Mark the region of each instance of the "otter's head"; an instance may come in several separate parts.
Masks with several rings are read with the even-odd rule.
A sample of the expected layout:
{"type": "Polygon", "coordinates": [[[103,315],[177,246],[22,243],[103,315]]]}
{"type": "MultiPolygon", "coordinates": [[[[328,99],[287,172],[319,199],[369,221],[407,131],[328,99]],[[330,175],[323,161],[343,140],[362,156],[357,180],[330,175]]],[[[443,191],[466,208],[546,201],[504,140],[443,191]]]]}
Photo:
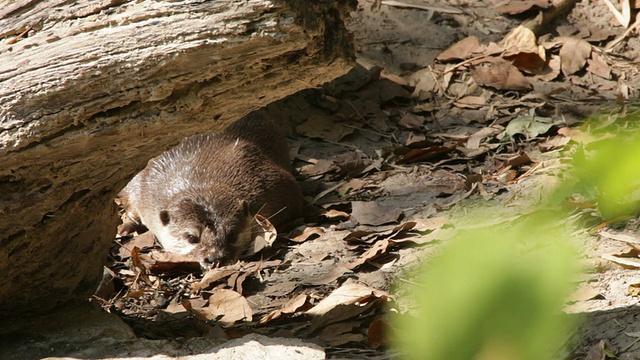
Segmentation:
{"type": "Polygon", "coordinates": [[[161,244],[167,251],[181,254],[191,254],[198,260],[203,267],[207,268],[218,262],[235,262],[251,242],[250,220],[251,216],[249,205],[245,200],[235,199],[221,203],[199,197],[185,197],[174,202],[166,209],[161,211],[159,215],[163,229],[160,235],[156,234],[161,244]]]}

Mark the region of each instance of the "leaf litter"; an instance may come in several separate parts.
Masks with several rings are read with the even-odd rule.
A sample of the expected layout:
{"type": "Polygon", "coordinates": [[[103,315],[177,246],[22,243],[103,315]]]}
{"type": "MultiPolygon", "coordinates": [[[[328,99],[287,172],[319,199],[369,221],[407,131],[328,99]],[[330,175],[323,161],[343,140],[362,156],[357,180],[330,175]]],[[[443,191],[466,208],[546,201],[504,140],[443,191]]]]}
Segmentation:
{"type": "MultiPolygon", "coordinates": [[[[558,36],[540,36],[525,26],[516,26],[490,41],[481,36],[469,36],[436,54],[433,63],[394,75],[379,67],[356,69],[344,83],[306,91],[267,107],[275,114],[286,113],[291,122],[292,156],[299,180],[314,209],[305,216],[304,225],[287,234],[281,233],[264,219],[259,219],[261,244],[239,262],[202,272],[195,261],[164,254],[148,233],[121,235],[112,249],[110,268],[113,289],[97,298],[105,309],[122,315],[137,333],[149,338],[180,336],[188,326],[190,335],[229,339],[254,331],[265,335],[282,334],[304,338],[329,347],[384,349],[392,330],[385,316],[398,307],[390,293],[389,274],[430,256],[438,243],[450,240],[457,231],[446,214],[459,203],[472,199],[512,201],[509,194],[529,177],[542,172],[558,175],[562,168],[547,167],[549,159],[570,146],[595,141],[575,126],[584,110],[596,100],[624,101],[632,92],[629,63],[609,50],[621,43],[609,29],[595,26],[586,31],[570,27],[558,29],[558,36]]],[[[504,13],[514,15],[547,9],[549,1],[510,1],[498,9],[504,13]]],[[[600,256],[623,266],[638,267],[637,253],[611,251],[600,256]]],[[[574,298],[575,304],[598,301],[605,295],[593,287],[583,286],[574,298]]],[[[601,344],[590,349],[603,355],[607,346],[601,344]]],[[[396,2],[381,2],[394,7],[396,2]]]]}

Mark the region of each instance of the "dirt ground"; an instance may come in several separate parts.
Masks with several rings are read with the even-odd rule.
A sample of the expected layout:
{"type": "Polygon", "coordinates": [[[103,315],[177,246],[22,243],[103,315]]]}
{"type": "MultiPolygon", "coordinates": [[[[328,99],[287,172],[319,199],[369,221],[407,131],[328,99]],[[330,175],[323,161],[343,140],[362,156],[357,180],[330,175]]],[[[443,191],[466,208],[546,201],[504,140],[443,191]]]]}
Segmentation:
{"type": "MultiPolygon", "coordinates": [[[[574,131],[593,113],[603,113],[611,117],[632,112],[640,78],[636,66],[640,45],[636,35],[624,36],[625,29],[616,22],[604,1],[581,1],[546,27],[550,36],[537,38],[552,59],[560,59],[557,37],[581,39],[592,45],[592,57],[574,72],[527,74],[528,88],[503,86],[495,73],[489,87],[465,62],[465,57],[434,60],[454,43],[474,35],[480,44],[499,43],[508,33],[535,14],[534,10],[511,16],[498,12],[508,1],[361,2],[350,23],[358,47],[358,69],[322,88],[308,90],[268,106],[267,113],[286,124],[294,165],[310,207],[303,226],[278,240],[269,249],[234,266],[204,274],[183,274],[191,264],[171,265],[171,271],[155,268],[143,282],[135,270],[140,263],[151,264],[153,241],[140,236],[113,250],[113,272],[117,287],[99,295],[104,308],[123,316],[140,337],[155,338],[199,336],[233,338],[253,331],[267,335],[304,338],[323,346],[328,356],[336,358],[389,358],[395,354],[385,348],[385,340],[374,337],[385,321],[385,308],[390,305],[404,312],[412,307],[403,295],[411,291],[411,268],[428,260],[456,231],[471,225],[464,222],[474,212],[488,213],[487,223],[510,221],[530,212],[561,179],[572,153],[572,145],[580,141],[574,131]],[[237,318],[225,305],[245,303],[237,318]],[[341,294],[350,296],[358,302],[339,299],[341,294]],[[608,48],[620,36],[622,41],[608,48]]],[[[636,268],[603,259],[603,255],[617,256],[639,240],[636,219],[615,228],[589,232],[600,223],[584,209],[575,211],[575,216],[587,219],[579,232],[585,262],[590,268],[567,307],[569,313],[586,314],[586,320],[568,344],[563,359],[604,359],[604,346],[621,359],[640,359],[637,295],[629,287],[640,282],[636,268]]]]}

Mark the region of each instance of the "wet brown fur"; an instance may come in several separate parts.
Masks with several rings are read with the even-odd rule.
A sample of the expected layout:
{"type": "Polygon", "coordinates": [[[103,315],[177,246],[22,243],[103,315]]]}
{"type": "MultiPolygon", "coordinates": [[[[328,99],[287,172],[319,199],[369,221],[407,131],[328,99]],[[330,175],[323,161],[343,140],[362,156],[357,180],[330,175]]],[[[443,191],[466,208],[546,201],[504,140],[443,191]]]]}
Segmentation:
{"type": "Polygon", "coordinates": [[[174,148],[149,161],[148,165],[119,193],[118,200],[132,220],[149,228],[166,248],[162,242],[163,232],[169,233],[195,248],[190,252],[203,264],[219,260],[235,261],[248,243],[252,215],[258,213],[268,218],[277,227],[289,222],[301,216],[303,203],[301,193],[297,183],[290,172],[291,167],[286,142],[274,124],[254,112],[236,122],[219,134],[196,135],[185,139],[174,148]]]}

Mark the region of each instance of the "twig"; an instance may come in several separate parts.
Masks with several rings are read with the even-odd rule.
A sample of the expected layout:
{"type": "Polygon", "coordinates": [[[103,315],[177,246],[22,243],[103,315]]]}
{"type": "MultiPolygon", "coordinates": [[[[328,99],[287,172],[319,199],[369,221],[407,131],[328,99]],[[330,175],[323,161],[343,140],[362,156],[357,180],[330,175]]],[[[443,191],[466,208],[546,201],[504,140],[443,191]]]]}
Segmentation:
{"type": "MultiPolygon", "coordinates": [[[[432,11],[440,13],[457,14],[463,14],[463,11],[452,7],[448,7],[427,5],[417,5],[405,3],[402,2],[389,0],[390,1],[381,1],[380,4],[393,7],[404,8],[416,9],[428,11],[432,11]]],[[[376,2],[373,0],[367,0],[367,2],[376,2]]]]}
{"type": "Polygon", "coordinates": [[[612,41],[605,47],[604,51],[608,53],[612,51],[614,47],[618,45],[621,42],[632,32],[636,30],[640,27],[640,17],[637,17],[636,20],[632,26],[627,29],[624,33],[612,41]]]}

